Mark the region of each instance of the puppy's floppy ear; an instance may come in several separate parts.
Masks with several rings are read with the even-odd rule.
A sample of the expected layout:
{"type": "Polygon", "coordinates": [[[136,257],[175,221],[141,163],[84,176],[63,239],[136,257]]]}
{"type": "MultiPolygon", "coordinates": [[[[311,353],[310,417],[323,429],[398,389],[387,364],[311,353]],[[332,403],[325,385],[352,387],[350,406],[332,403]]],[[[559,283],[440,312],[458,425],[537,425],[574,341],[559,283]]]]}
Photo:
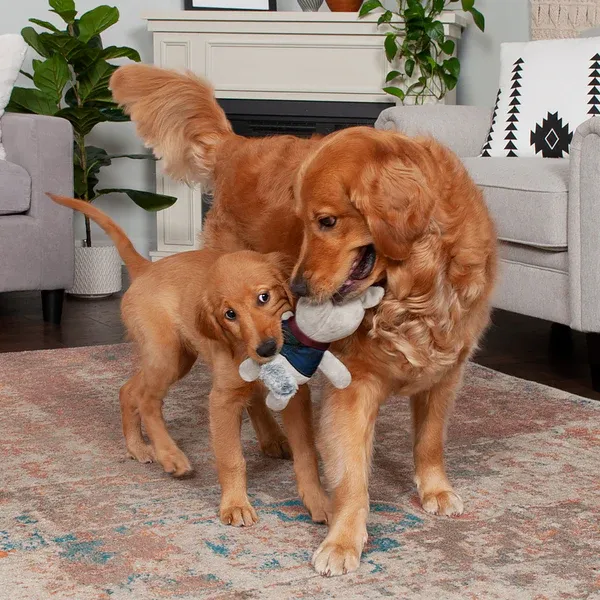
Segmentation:
{"type": "Polygon", "coordinates": [[[365,217],[377,250],[387,257],[394,260],[403,260],[408,257],[413,242],[424,233],[429,223],[434,205],[433,191],[429,187],[423,173],[417,166],[404,164],[399,158],[394,157],[381,164],[374,164],[364,171],[362,184],[353,192],[351,200],[356,208],[365,217]]]}
{"type": "Polygon", "coordinates": [[[206,299],[200,304],[196,318],[196,329],[204,336],[215,341],[228,342],[224,331],[217,319],[215,314],[215,310],[206,299]]]}
{"type": "Polygon", "coordinates": [[[294,307],[294,300],[290,290],[288,282],[294,267],[295,261],[290,256],[280,252],[274,252],[266,254],[267,260],[272,264],[275,270],[277,278],[288,299],[290,306],[294,307]]]}

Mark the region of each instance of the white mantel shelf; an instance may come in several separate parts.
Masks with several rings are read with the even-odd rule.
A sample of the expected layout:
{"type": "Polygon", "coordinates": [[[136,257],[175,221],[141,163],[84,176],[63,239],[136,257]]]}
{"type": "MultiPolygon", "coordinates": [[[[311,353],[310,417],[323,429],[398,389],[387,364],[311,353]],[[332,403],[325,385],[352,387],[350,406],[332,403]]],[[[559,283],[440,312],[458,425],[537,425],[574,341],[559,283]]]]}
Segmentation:
{"type": "MultiPolygon", "coordinates": [[[[392,99],[382,91],[389,67],[383,47],[385,28],[377,26],[378,14],[359,19],[357,13],[250,11],[181,11],[168,13],[150,13],[145,16],[154,41],[154,63],[158,66],[180,70],[190,70],[210,80],[218,98],[243,99],[389,103],[392,99]]],[[[154,259],[201,246],[200,232],[202,223],[201,190],[175,182],[162,175],[159,167],[157,175],[157,191],[179,198],[174,206],[157,214],[158,249],[151,254],[154,259]]],[[[448,10],[440,16],[446,35],[455,41],[459,40],[466,22],[462,14],[448,10]]]]}

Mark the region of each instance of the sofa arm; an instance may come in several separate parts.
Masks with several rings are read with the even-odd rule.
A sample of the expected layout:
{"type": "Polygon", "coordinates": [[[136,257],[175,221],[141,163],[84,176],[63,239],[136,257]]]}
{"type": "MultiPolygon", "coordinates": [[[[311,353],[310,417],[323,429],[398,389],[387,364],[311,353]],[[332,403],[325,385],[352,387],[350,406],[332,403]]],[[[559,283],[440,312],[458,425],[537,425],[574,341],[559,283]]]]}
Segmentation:
{"type": "Polygon", "coordinates": [[[48,192],[73,196],[73,136],[71,124],[66,120],[54,117],[29,114],[6,113],[2,118],[2,141],[7,154],[7,160],[23,167],[31,176],[31,205],[27,214],[35,221],[39,233],[35,240],[23,240],[24,243],[41,245],[40,285],[41,289],[56,289],[72,285],[74,245],[72,222],[72,212],[54,203],[44,194],[48,192]]]}
{"type": "Polygon", "coordinates": [[[583,331],[600,332],[600,147],[600,118],[592,117],[578,127],[573,136],[570,153],[570,176],[568,206],[568,242],[570,285],[571,327],[583,331]]]}
{"type": "Polygon", "coordinates": [[[381,113],[375,124],[375,128],[398,131],[411,136],[429,135],[448,147],[461,157],[473,157],[479,155],[487,137],[491,123],[492,109],[470,106],[440,105],[410,106],[400,106],[388,108],[381,113]]]}

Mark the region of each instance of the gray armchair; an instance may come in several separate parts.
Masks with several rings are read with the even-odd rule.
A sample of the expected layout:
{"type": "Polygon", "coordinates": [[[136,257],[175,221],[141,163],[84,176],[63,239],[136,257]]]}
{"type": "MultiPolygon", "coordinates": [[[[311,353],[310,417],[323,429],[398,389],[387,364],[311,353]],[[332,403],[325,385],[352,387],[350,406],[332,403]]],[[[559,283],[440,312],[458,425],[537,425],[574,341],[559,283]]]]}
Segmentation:
{"type": "Polygon", "coordinates": [[[431,135],[455,151],[462,159],[474,180],[482,189],[498,230],[500,262],[500,280],[493,300],[496,307],[562,324],[587,333],[588,350],[594,390],[600,391],[600,118],[590,118],[575,131],[569,159],[519,158],[483,158],[479,156],[488,132],[492,110],[474,107],[437,105],[433,106],[391,108],[382,112],[376,123],[376,128],[402,131],[410,135],[431,135]]]}
{"type": "Polygon", "coordinates": [[[71,211],[66,211],[46,197],[46,191],[68,195],[73,195],[73,177],[72,154],[73,138],[71,124],[63,119],[35,115],[6,113],[2,118],[2,140],[8,159],[0,162],[0,291],[41,290],[44,321],[60,323],[64,290],[72,285],[74,268],[74,248],[71,211]]]}

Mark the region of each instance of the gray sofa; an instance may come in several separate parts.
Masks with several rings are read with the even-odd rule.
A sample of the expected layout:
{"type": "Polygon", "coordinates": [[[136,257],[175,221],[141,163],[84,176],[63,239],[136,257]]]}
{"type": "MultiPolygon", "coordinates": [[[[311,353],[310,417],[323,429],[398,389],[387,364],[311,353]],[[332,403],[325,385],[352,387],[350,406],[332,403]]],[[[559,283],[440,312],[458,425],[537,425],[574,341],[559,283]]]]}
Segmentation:
{"type": "Polygon", "coordinates": [[[492,110],[477,107],[436,105],[413,107],[395,107],[383,111],[375,124],[376,128],[402,131],[410,135],[429,134],[455,151],[462,159],[474,180],[482,189],[498,230],[501,265],[500,278],[493,303],[496,307],[562,324],[587,333],[588,350],[594,390],[600,390],[600,118],[593,118],[581,125],[573,136],[570,159],[518,158],[484,158],[479,156],[488,132],[492,110]]]}
{"type": "Polygon", "coordinates": [[[73,195],[73,171],[72,160],[73,138],[71,124],[66,120],[45,116],[6,113],[2,118],[2,140],[8,159],[0,162],[0,291],[41,290],[44,320],[58,324],[61,318],[64,289],[72,285],[74,269],[74,247],[72,227],[72,212],[54,204],[44,193],[48,191],[68,195],[73,195]]]}

